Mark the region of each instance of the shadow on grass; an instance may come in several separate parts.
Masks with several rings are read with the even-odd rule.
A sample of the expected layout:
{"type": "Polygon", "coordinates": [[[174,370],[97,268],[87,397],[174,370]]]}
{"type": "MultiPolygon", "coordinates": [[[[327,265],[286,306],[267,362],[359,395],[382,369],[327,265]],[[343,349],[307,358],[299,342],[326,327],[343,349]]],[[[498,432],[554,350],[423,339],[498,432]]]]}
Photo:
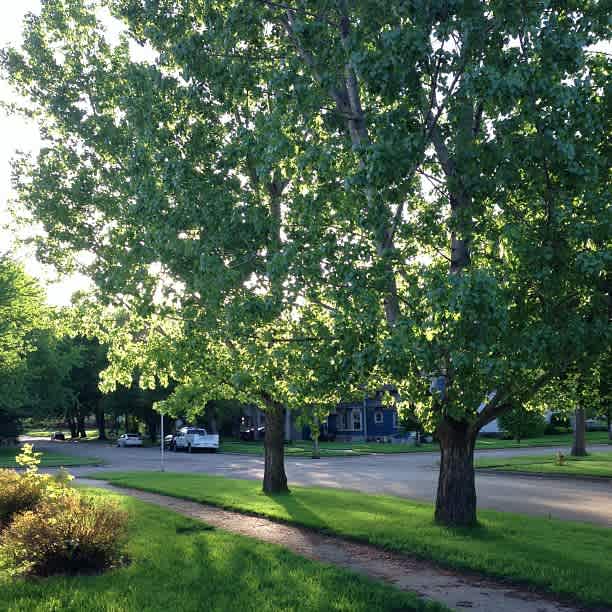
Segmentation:
{"type": "MultiPolygon", "coordinates": [[[[168,473],[162,476],[153,474],[126,474],[119,476],[120,484],[208,503],[248,514],[265,516],[277,521],[294,523],[326,533],[331,533],[437,563],[442,566],[486,574],[502,580],[531,585],[588,602],[612,604],[612,557],[608,554],[612,547],[612,529],[574,522],[483,510],[479,512],[480,525],[474,528],[450,528],[434,524],[432,505],[390,496],[380,496],[332,489],[295,487],[290,494],[265,496],[256,482],[207,476],[168,473]]],[[[577,503],[570,494],[560,499],[561,503],[577,503]]],[[[116,482],[116,476],[109,474],[109,480],[116,482]]]]}
{"type": "Polygon", "coordinates": [[[276,612],[280,609],[307,612],[371,612],[443,610],[438,605],[421,602],[415,597],[342,570],[306,560],[279,547],[218,531],[202,530],[197,522],[169,511],[123,497],[122,501],[133,517],[128,551],[132,560],[132,565],[97,576],[63,577],[32,581],[13,581],[0,579],[3,606],[15,612],[34,610],[38,612],[66,611],[91,612],[118,610],[125,612],[180,610],[188,612],[240,610],[244,612],[276,612]]]}
{"type": "MultiPolygon", "coordinates": [[[[299,524],[327,533],[333,533],[332,529],[325,519],[322,514],[313,512],[310,506],[302,501],[299,494],[288,492],[290,493],[272,494],[265,494],[267,498],[279,506],[284,509],[286,516],[283,520],[290,523],[299,524]]],[[[267,513],[273,518],[273,514],[267,513]]]]}

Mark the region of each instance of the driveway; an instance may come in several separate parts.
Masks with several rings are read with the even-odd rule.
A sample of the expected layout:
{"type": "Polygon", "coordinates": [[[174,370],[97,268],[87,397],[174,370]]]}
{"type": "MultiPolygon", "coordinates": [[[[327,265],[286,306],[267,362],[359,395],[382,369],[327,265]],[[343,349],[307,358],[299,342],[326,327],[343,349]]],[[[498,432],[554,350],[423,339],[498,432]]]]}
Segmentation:
{"type": "MultiPolygon", "coordinates": [[[[305,458],[286,458],[286,469],[290,484],[351,489],[371,493],[384,493],[431,502],[435,497],[439,457],[437,453],[406,453],[327,458],[316,460],[305,458]]],[[[509,475],[497,475],[477,473],[476,482],[479,507],[556,518],[596,523],[612,527],[612,481],[595,482],[509,475]]],[[[78,443],[35,440],[40,450],[53,450],[68,454],[99,457],[108,464],[98,468],[89,466],[69,469],[76,476],[86,476],[102,471],[115,471],[160,470],[160,453],[158,448],[121,448],[94,442],[78,443]]],[[[191,454],[166,452],[165,457],[165,470],[171,472],[205,473],[237,478],[260,480],[263,476],[263,458],[237,454],[191,454]]],[[[506,456],[549,454],[554,450],[550,448],[533,448],[529,449],[508,449],[476,452],[477,456],[506,456]]],[[[611,450],[609,446],[591,446],[590,450],[611,450]]]]}

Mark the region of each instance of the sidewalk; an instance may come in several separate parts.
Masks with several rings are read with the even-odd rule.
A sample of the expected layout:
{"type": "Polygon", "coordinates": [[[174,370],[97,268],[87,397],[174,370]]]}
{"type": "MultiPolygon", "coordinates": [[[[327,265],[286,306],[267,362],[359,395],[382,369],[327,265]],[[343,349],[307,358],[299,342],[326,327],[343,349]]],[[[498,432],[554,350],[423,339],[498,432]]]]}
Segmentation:
{"type": "Polygon", "coordinates": [[[310,559],[339,566],[391,584],[400,589],[414,592],[424,598],[439,601],[454,609],[461,610],[466,609],[483,612],[579,612],[582,608],[556,600],[553,596],[542,595],[474,575],[463,574],[438,568],[430,563],[333,536],[324,535],[311,530],[184,500],[162,495],[135,490],[116,487],[102,481],[79,478],[77,482],[83,485],[101,488],[123,495],[128,495],[148,503],[153,503],[223,530],[283,546],[296,553],[310,559]]]}

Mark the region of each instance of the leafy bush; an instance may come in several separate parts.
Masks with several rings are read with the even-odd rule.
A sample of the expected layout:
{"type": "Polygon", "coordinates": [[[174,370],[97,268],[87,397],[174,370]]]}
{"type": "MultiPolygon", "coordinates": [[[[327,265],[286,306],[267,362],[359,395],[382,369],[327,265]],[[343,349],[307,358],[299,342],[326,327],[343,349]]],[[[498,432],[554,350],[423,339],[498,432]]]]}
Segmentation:
{"type": "Polygon", "coordinates": [[[15,515],[12,523],[0,533],[0,566],[12,575],[25,575],[48,576],[58,574],[70,574],[99,572],[121,563],[123,546],[127,535],[127,514],[115,503],[86,497],[71,489],[64,488],[60,493],[42,500],[34,509],[15,515]]]}
{"type": "Polygon", "coordinates": [[[543,436],[546,426],[545,420],[540,412],[526,410],[524,407],[518,407],[502,415],[499,419],[500,427],[512,437],[519,442],[523,439],[543,436]]]}
{"type": "Polygon", "coordinates": [[[28,575],[47,576],[55,574],[67,574],[97,572],[116,565],[121,560],[121,553],[127,534],[127,516],[116,504],[107,501],[101,502],[83,496],[67,486],[72,478],[63,468],[56,477],[38,474],[41,453],[35,453],[31,445],[26,445],[16,460],[26,471],[21,474],[13,470],[0,470],[0,569],[12,575],[28,575]]]}
{"type": "Polygon", "coordinates": [[[42,500],[47,484],[43,478],[33,478],[22,475],[13,470],[0,470],[0,530],[6,527],[15,515],[21,512],[31,510],[42,500]]]}
{"type": "Polygon", "coordinates": [[[56,481],[52,476],[38,474],[38,468],[42,453],[35,452],[31,444],[25,444],[21,452],[16,458],[16,462],[25,469],[25,473],[21,474],[13,470],[0,470],[0,530],[10,523],[14,515],[24,511],[31,510],[42,500],[45,495],[51,495],[53,490],[59,487],[63,487],[69,480],[63,472],[60,479],[56,481]]]}

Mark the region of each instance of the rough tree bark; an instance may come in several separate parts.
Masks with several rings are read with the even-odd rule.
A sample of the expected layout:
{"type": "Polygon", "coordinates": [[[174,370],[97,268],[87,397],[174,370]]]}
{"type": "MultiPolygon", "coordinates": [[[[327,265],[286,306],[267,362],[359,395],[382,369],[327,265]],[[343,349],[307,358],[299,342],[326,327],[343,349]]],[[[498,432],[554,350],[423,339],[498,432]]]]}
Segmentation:
{"type": "Polygon", "coordinates": [[[99,440],[107,440],[106,430],[105,423],[105,416],[104,411],[101,405],[100,406],[101,402],[99,402],[97,407],[96,414],[96,419],[99,436],[98,435],[99,440]]]}
{"type": "Polygon", "coordinates": [[[149,435],[150,440],[154,445],[157,441],[158,423],[157,418],[152,417],[147,420],[147,427],[149,435]]]}
{"type": "Polygon", "coordinates": [[[435,520],[441,524],[455,526],[472,526],[477,525],[475,477],[473,462],[476,433],[468,424],[445,419],[439,427],[437,432],[440,442],[441,455],[437,494],[435,508],[435,520]]]}
{"type": "Polygon", "coordinates": [[[571,456],[587,456],[586,445],[586,431],[585,414],[584,409],[579,407],[575,411],[575,421],[573,441],[571,452],[571,456]]]}
{"type": "Polygon", "coordinates": [[[318,420],[315,416],[314,423],[312,429],[311,435],[313,442],[312,459],[320,459],[320,445],[319,447],[320,429],[318,420]]]}
{"type": "Polygon", "coordinates": [[[70,429],[70,434],[73,439],[78,437],[78,430],[77,426],[76,421],[73,417],[68,417],[67,421],[69,429],[70,429]]]}
{"type": "Polygon", "coordinates": [[[268,398],[265,399],[266,409],[266,418],[264,443],[265,455],[265,462],[263,484],[263,491],[268,494],[288,492],[287,477],[285,472],[284,457],[284,414],[283,405],[268,398]]]}
{"type": "Polygon", "coordinates": [[[85,417],[83,416],[78,416],[77,419],[77,424],[78,434],[80,438],[86,438],[87,436],[85,428],[85,417]]]}

